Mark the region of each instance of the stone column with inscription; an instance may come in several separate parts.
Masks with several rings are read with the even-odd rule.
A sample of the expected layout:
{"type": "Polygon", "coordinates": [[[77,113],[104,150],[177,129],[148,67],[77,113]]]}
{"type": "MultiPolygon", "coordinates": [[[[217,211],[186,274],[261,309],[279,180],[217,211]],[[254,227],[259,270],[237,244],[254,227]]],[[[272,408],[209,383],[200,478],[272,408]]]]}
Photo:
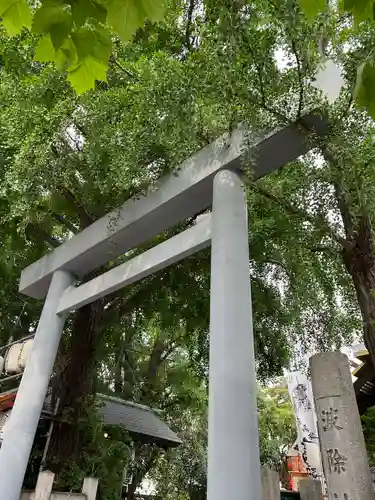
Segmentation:
{"type": "Polygon", "coordinates": [[[318,430],[323,466],[328,492],[328,500],[374,500],[375,497],[369,469],[363,434],[350,371],[347,356],[339,352],[329,352],[315,355],[310,358],[310,365],[314,398],[318,423],[318,430]]]}

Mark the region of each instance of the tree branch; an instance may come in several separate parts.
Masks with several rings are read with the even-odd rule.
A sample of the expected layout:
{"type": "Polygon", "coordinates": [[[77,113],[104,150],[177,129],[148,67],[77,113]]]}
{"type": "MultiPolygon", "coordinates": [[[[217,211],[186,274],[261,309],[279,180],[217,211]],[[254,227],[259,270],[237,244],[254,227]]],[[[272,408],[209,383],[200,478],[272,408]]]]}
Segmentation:
{"type": "Polygon", "coordinates": [[[184,334],[182,334],[177,337],[178,338],[173,339],[170,345],[161,356],[161,363],[163,363],[173,352],[178,346],[179,341],[183,339],[184,338],[184,334]]]}
{"type": "Polygon", "coordinates": [[[301,63],[295,42],[291,36],[291,41],[292,49],[296,59],[298,76],[299,86],[299,104],[298,108],[297,117],[300,118],[302,113],[304,97],[304,88],[302,72],[302,67],[301,63]]]}
{"type": "Polygon", "coordinates": [[[157,375],[158,370],[162,362],[162,356],[165,348],[165,344],[162,340],[158,338],[155,342],[150,356],[146,373],[145,378],[146,385],[152,385],[157,375]]]}
{"type": "MultiPolygon", "coordinates": [[[[293,23],[288,21],[286,26],[287,28],[287,36],[290,42],[293,54],[295,56],[297,67],[299,87],[299,103],[298,108],[297,117],[300,118],[302,113],[304,96],[304,90],[302,70],[302,66],[295,41],[293,37],[291,29],[293,23]]],[[[270,3],[281,17],[285,16],[277,2],[270,0],[270,3]]]]}
{"type": "Polygon", "coordinates": [[[189,51],[191,48],[191,44],[190,39],[192,23],[192,17],[194,12],[195,4],[195,0],[190,0],[189,6],[187,14],[187,21],[185,37],[185,42],[188,49],[189,51]]]}
{"type": "Polygon", "coordinates": [[[348,240],[354,237],[354,231],[355,221],[352,215],[346,202],[344,194],[342,188],[342,166],[340,162],[329,150],[326,144],[322,143],[320,145],[320,150],[325,160],[328,164],[335,167],[337,172],[340,177],[334,180],[333,185],[334,183],[335,194],[336,198],[343,222],[346,235],[348,240]]]}
{"type": "Polygon", "coordinates": [[[342,121],[347,115],[351,108],[354,101],[354,96],[355,88],[351,91],[350,96],[347,105],[344,110],[342,114],[336,123],[336,125],[341,123],[342,121]]]}
{"type": "MultiPolygon", "coordinates": [[[[154,446],[150,451],[149,456],[145,459],[144,463],[139,463],[133,475],[132,482],[128,486],[127,498],[134,499],[134,496],[136,489],[141,483],[146,474],[150,471],[154,464],[160,452],[160,449],[154,446]]],[[[136,461],[140,461],[141,453],[141,446],[145,446],[140,443],[137,443],[135,449],[136,461]]]]}
{"type": "Polygon", "coordinates": [[[248,47],[249,51],[252,56],[255,65],[256,71],[258,78],[261,97],[262,108],[263,106],[266,110],[267,105],[266,102],[266,94],[264,86],[264,83],[261,66],[255,62],[256,60],[255,54],[251,44],[249,40],[248,42],[248,47]]]}
{"type": "Polygon", "coordinates": [[[63,197],[69,202],[73,205],[79,218],[82,230],[92,224],[95,220],[86,210],[81,203],[77,200],[75,196],[69,189],[64,186],[58,186],[58,190],[63,197]]]}
{"type": "Polygon", "coordinates": [[[70,231],[75,234],[79,233],[79,229],[65,217],[63,215],[55,214],[57,213],[52,213],[53,218],[58,222],[63,225],[70,231]]]}
{"type": "Polygon", "coordinates": [[[268,259],[267,257],[267,260],[263,263],[273,265],[279,267],[285,272],[287,276],[291,283],[293,280],[290,270],[287,268],[288,267],[281,262],[273,259],[268,259]]]}
{"type": "Polygon", "coordinates": [[[126,68],[112,55],[110,58],[110,63],[111,61],[113,65],[114,64],[126,74],[133,79],[133,80],[138,81],[139,79],[136,75],[126,68]]]}
{"type": "Polygon", "coordinates": [[[57,248],[61,243],[58,239],[47,233],[45,230],[38,226],[33,224],[29,224],[26,229],[25,232],[26,232],[26,236],[31,239],[33,236],[36,238],[44,240],[45,242],[53,248],[57,248]]]}
{"type": "Polygon", "coordinates": [[[135,306],[137,302],[139,303],[138,299],[141,294],[144,293],[148,286],[154,282],[160,280],[160,276],[153,276],[150,278],[146,279],[146,281],[140,283],[135,286],[127,296],[119,295],[115,297],[112,296],[112,300],[109,296],[108,301],[109,305],[105,309],[103,317],[105,323],[109,317],[113,316],[115,313],[119,314],[123,316],[132,311],[133,311],[135,306]]]}
{"type": "Polygon", "coordinates": [[[272,108],[268,105],[265,103],[261,103],[253,96],[247,96],[248,100],[256,106],[273,115],[277,118],[284,124],[288,125],[294,123],[292,119],[289,118],[281,112],[277,110],[272,108]]]}
{"type": "Polygon", "coordinates": [[[318,217],[310,216],[306,211],[295,206],[284,198],[278,196],[268,191],[263,187],[259,183],[251,182],[251,187],[263,196],[282,207],[287,212],[292,215],[299,217],[305,220],[311,224],[315,227],[322,229],[331,239],[338,243],[343,247],[346,245],[346,240],[342,237],[327,223],[323,217],[318,217]]]}
{"type": "MultiPolygon", "coordinates": [[[[335,195],[342,218],[347,239],[341,238],[340,236],[341,242],[336,239],[345,249],[351,243],[347,240],[353,237],[354,233],[355,220],[350,212],[349,208],[342,190],[342,177],[343,167],[341,163],[328,148],[326,141],[326,138],[319,137],[315,137],[312,135],[314,146],[319,149],[326,162],[337,170],[341,177],[333,182],[335,190],[335,195]]],[[[308,132],[313,132],[313,129],[302,119],[299,124],[308,132]]]]}
{"type": "Polygon", "coordinates": [[[314,246],[316,247],[311,247],[310,250],[313,253],[330,253],[334,250],[332,247],[326,246],[314,246]]]}

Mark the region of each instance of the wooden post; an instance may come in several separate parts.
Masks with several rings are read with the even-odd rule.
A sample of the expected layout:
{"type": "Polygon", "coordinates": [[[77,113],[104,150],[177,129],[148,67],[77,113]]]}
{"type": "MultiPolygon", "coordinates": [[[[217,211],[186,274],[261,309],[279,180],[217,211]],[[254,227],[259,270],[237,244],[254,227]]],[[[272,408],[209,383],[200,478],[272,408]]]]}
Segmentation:
{"type": "Polygon", "coordinates": [[[37,482],[35,493],[34,500],[50,500],[50,497],[52,490],[54,478],[54,473],[48,471],[44,471],[39,474],[37,482]]]}
{"type": "Polygon", "coordinates": [[[261,470],[262,495],[262,500],[280,500],[280,483],[279,474],[275,471],[267,467],[262,467],[261,470]]]}
{"type": "Polygon", "coordinates": [[[87,500],[96,500],[97,491],[98,487],[98,479],[90,477],[86,478],[85,478],[83,483],[82,492],[82,493],[87,495],[87,500]]]}
{"type": "Polygon", "coordinates": [[[298,484],[300,495],[301,500],[322,500],[323,498],[321,482],[319,480],[315,480],[311,478],[306,478],[300,480],[298,484]]]}

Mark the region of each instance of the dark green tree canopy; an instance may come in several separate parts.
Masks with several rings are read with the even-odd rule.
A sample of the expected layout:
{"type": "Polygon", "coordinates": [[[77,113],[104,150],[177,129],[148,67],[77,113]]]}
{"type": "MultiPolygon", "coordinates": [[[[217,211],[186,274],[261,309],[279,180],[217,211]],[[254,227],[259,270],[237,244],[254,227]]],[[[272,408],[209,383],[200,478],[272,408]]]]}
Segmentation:
{"type": "MultiPolygon", "coordinates": [[[[300,118],[306,109],[318,108],[330,124],[330,133],[322,140],[309,133],[313,151],[261,181],[252,181],[252,158],[243,163],[249,208],[249,244],[258,376],[261,381],[280,374],[295,353],[336,348],[363,332],[367,346],[375,359],[375,268],[373,243],[374,196],[373,123],[368,113],[353,106],[353,91],[357,83],[357,68],[373,41],[372,24],[354,25],[341,13],[326,11],[310,20],[296,0],[242,2],[208,1],[204,5],[196,1],[169,2],[162,22],[141,24],[131,41],[125,43],[113,36],[107,82],[97,82],[96,88],[77,97],[66,81],[64,74],[53,64],[34,61],[40,38],[26,30],[10,39],[0,27],[0,192],[1,242],[0,341],[35,330],[41,305],[17,294],[20,270],[128,199],[141,194],[166,172],[177,171],[181,161],[244,119],[250,126],[249,138],[300,118]],[[327,55],[339,65],[347,82],[335,103],[329,106],[323,94],[309,84],[321,62],[320,39],[328,38],[327,55]]],[[[117,294],[86,307],[70,316],[55,368],[62,411],[68,409],[76,420],[85,418],[85,397],[99,390],[160,408],[167,419],[181,419],[181,432],[186,432],[202,402],[208,370],[210,253],[206,250],[117,294]]],[[[62,461],[75,462],[78,444],[87,443],[84,430],[61,425],[51,443],[51,454],[62,461]]],[[[194,223],[193,218],[110,264],[109,268],[194,223]]],[[[139,451],[137,481],[154,458],[154,450],[139,451]]],[[[192,461],[194,472],[201,478],[201,462],[192,461]]],[[[197,422],[199,433],[205,426],[197,422]]]]}

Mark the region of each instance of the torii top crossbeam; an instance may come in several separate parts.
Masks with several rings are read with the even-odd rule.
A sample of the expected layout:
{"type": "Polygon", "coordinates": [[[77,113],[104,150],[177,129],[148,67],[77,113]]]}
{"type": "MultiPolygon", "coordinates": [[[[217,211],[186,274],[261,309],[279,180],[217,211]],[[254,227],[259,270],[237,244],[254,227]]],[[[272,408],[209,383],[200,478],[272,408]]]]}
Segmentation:
{"type": "Polygon", "coordinates": [[[42,298],[46,296],[53,273],[59,269],[69,271],[78,278],[132,249],[183,220],[211,206],[212,200],[212,179],[220,169],[241,169],[244,158],[251,159],[251,165],[255,179],[262,177],[309,151],[311,147],[306,139],[306,129],[314,130],[318,135],[324,135],[327,131],[327,123],[317,114],[312,113],[302,117],[304,128],[295,123],[264,136],[255,138],[245,125],[240,125],[230,134],[224,135],[192,156],[181,164],[176,173],[172,173],[161,179],[158,184],[145,196],[125,202],[122,207],[103,217],[28,267],[21,273],[20,292],[35,298],[42,298]]]}

